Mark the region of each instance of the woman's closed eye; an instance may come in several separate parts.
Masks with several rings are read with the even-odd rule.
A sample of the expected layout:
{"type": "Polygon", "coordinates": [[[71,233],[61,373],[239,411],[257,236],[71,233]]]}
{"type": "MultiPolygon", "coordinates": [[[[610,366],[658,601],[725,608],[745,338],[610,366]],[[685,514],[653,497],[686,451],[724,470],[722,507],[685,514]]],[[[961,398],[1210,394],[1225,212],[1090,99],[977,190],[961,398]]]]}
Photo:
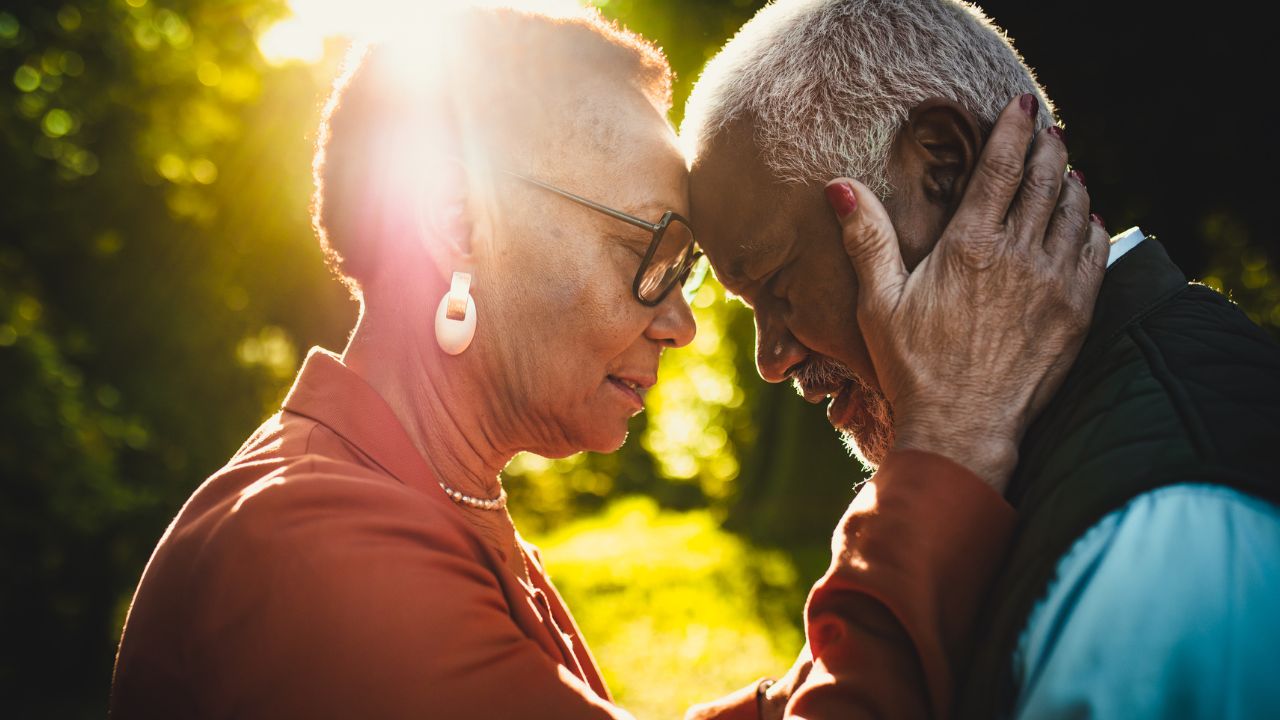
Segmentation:
{"type": "Polygon", "coordinates": [[[642,240],[636,237],[619,234],[609,236],[613,241],[635,255],[641,262],[648,250],[648,239],[642,240]]]}

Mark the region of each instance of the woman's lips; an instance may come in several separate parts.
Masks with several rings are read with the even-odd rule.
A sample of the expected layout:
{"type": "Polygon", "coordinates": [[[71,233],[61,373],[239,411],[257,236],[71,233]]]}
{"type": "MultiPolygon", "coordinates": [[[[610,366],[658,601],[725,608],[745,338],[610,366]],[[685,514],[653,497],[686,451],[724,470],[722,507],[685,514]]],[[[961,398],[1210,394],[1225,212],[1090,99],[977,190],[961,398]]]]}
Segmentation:
{"type": "Polygon", "coordinates": [[[610,385],[617,390],[625,397],[636,412],[642,411],[644,407],[644,403],[641,392],[647,387],[636,381],[615,376],[609,375],[607,379],[610,385]]]}

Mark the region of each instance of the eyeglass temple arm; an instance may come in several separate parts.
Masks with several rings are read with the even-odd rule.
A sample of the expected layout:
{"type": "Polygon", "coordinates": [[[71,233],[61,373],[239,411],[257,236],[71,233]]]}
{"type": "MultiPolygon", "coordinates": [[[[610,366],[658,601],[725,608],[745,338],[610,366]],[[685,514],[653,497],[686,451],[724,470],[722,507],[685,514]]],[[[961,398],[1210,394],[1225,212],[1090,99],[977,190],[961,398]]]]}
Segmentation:
{"type": "Polygon", "coordinates": [[[629,215],[586,199],[577,195],[540,181],[511,171],[502,171],[509,175],[559,195],[577,203],[632,225],[653,232],[660,230],[660,225],[629,215]]]}

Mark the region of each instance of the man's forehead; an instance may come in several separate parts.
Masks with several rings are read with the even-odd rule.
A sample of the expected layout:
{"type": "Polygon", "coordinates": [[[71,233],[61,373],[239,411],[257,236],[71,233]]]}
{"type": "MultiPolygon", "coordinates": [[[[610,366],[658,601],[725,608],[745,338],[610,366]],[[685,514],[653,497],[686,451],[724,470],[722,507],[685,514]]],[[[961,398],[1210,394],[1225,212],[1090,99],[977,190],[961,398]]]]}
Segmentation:
{"type": "Polygon", "coordinates": [[[705,149],[693,166],[691,180],[692,219],[699,234],[703,248],[723,281],[733,285],[750,277],[751,269],[778,251],[787,218],[793,189],[781,186],[752,149],[718,142],[705,149]]]}

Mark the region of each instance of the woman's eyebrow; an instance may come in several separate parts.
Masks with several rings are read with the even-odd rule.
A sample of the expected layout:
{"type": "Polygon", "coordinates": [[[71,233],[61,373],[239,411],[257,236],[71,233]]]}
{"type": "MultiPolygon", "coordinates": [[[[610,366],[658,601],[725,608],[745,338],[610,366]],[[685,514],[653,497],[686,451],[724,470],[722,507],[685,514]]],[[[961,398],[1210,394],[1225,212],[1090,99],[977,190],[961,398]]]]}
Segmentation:
{"type": "Polygon", "coordinates": [[[641,204],[631,209],[625,209],[622,211],[636,217],[656,224],[666,212],[675,210],[671,207],[660,203],[650,201],[641,204]]]}
{"type": "Polygon", "coordinates": [[[616,242],[626,245],[632,246],[643,253],[649,247],[651,236],[645,234],[636,227],[629,231],[620,228],[617,232],[612,232],[607,236],[616,242]]]}

